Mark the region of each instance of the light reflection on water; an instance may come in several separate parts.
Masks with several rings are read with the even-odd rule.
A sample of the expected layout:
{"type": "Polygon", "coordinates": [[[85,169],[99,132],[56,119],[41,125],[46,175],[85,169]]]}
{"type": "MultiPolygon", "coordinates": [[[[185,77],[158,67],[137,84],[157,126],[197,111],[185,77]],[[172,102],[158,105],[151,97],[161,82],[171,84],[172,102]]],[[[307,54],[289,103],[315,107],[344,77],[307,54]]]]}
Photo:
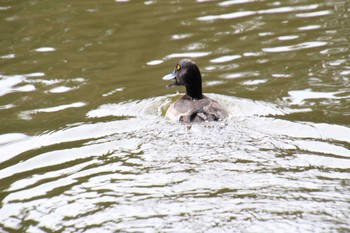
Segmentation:
{"type": "Polygon", "coordinates": [[[173,1],[169,2],[147,1],[111,1],[75,3],[45,1],[28,3],[12,1],[0,4],[1,19],[0,66],[0,179],[1,183],[0,232],[47,232],[273,232],[346,232],[350,230],[348,214],[350,206],[349,191],[350,178],[349,77],[350,73],[348,33],[349,4],[340,1],[326,2],[287,1],[281,2],[247,0],[239,1],[199,1],[193,2],[173,1]],[[221,122],[188,126],[164,119],[165,110],[181,94],[172,94],[183,89],[165,89],[161,77],[172,70],[177,60],[188,56],[198,63],[203,74],[204,91],[227,108],[230,117],[221,122]]]}

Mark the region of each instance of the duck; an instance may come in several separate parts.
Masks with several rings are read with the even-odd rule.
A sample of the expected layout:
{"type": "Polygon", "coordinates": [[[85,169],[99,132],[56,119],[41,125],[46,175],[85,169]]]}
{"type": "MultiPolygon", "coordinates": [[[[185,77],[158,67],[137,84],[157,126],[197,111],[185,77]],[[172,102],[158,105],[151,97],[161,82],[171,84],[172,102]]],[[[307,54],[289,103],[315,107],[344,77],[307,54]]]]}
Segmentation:
{"type": "Polygon", "coordinates": [[[162,80],[175,80],[175,82],[167,86],[167,88],[178,86],[184,86],[186,90],[186,93],[172,104],[170,106],[166,112],[165,116],[170,119],[178,121],[186,124],[191,123],[197,123],[215,121],[220,121],[228,117],[228,113],[217,101],[206,96],[202,92],[202,77],[199,69],[195,62],[189,59],[181,59],[176,65],[172,73],[163,76],[162,80]]]}

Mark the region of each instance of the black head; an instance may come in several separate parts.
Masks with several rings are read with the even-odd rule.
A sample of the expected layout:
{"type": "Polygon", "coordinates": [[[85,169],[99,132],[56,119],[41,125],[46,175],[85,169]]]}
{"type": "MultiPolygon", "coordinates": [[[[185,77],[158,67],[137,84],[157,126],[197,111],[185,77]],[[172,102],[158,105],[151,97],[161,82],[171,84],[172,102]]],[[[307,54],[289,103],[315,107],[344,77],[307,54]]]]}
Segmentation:
{"type": "Polygon", "coordinates": [[[199,99],[203,98],[202,91],[202,83],[201,74],[198,67],[197,66],[194,62],[189,59],[182,59],[177,63],[173,72],[169,74],[164,76],[163,79],[166,80],[175,79],[175,83],[168,86],[168,87],[179,86],[177,85],[182,85],[186,87],[186,95],[190,96],[190,97],[195,99],[199,99]]]}

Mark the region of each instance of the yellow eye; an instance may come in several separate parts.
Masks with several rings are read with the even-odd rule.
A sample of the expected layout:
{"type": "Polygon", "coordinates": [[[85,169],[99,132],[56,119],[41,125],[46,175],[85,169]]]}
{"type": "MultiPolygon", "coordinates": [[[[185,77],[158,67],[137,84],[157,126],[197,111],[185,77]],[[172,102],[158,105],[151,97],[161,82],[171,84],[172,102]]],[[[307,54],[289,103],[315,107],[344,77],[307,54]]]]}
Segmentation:
{"type": "Polygon", "coordinates": [[[179,70],[181,69],[181,66],[178,64],[177,63],[176,69],[179,70]]]}

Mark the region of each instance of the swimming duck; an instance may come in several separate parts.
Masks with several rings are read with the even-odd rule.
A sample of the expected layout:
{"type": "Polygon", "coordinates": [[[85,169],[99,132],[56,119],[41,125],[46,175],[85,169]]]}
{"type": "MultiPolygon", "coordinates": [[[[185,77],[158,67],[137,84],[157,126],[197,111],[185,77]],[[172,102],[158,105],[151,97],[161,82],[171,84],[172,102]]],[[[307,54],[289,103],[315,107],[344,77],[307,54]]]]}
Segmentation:
{"type": "Polygon", "coordinates": [[[166,115],[169,119],[176,120],[185,123],[197,123],[209,121],[217,121],[225,118],[229,115],[223,107],[216,101],[202,94],[202,80],[200,71],[196,63],[188,59],[182,59],[177,63],[173,72],[164,76],[162,80],[168,80],[175,79],[175,83],[171,84],[166,87],[181,86],[179,85],[185,86],[186,90],[186,94],[180,98],[168,108],[166,115]]]}

